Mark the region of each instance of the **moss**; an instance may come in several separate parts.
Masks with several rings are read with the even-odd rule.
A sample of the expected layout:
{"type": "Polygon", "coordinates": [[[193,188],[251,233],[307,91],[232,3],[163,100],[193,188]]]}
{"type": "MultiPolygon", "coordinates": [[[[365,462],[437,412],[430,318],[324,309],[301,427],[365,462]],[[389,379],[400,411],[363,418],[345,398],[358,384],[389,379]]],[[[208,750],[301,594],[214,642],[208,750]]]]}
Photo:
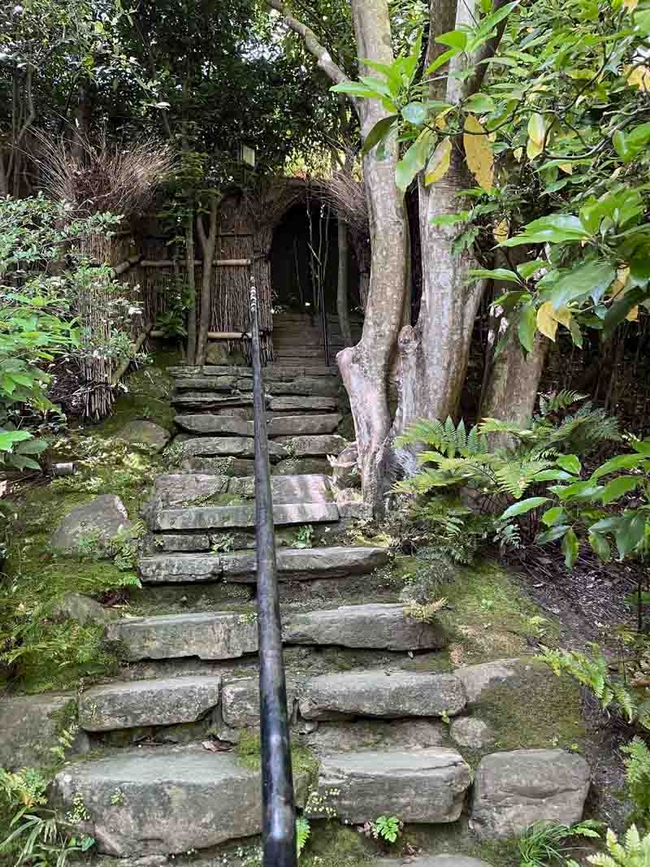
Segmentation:
{"type": "Polygon", "coordinates": [[[377,856],[377,848],[355,829],[350,828],[331,821],[310,821],[310,838],[304,850],[300,860],[300,867],[348,867],[366,863],[377,856]]]}
{"type": "Polygon", "coordinates": [[[583,750],[587,731],[583,720],[581,690],[579,684],[569,677],[558,678],[544,663],[532,660],[529,664],[517,663],[518,679],[495,684],[484,690],[474,713],[491,727],[495,735],[495,740],[488,751],[558,747],[570,750],[583,750]]]}
{"type": "Polygon", "coordinates": [[[493,841],[479,842],[476,837],[470,830],[466,818],[455,823],[443,825],[407,825],[402,842],[410,844],[414,848],[423,850],[429,855],[452,853],[476,858],[498,867],[519,867],[520,859],[516,840],[493,841]]]}
{"type": "MultiPolygon", "coordinates": [[[[245,729],[241,734],[235,749],[238,760],[246,767],[253,770],[259,770],[261,759],[261,744],[259,731],[255,729],[245,729]]],[[[315,779],[318,771],[318,762],[311,751],[301,746],[292,745],[291,754],[293,772],[295,779],[302,774],[311,780],[315,779]]]]}

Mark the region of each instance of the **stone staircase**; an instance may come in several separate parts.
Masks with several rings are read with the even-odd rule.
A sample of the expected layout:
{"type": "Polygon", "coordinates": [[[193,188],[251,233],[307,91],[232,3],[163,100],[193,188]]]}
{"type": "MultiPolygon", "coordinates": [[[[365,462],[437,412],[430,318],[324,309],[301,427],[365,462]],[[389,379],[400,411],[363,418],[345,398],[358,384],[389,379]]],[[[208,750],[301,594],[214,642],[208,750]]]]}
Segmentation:
{"type": "MultiPolygon", "coordinates": [[[[139,563],[143,600],[169,600],[169,612],[123,617],[109,625],[109,639],[119,642],[125,662],[119,680],[91,687],[79,696],[79,724],[88,736],[92,755],[67,765],[54,780],[55,798],[67,809],[82,812],[82,826],[95,837],[100,852],[116,856],[163,856],[209,847],[260,833],[261,797],[259,770],[237,752],[259,727],[255,594],[254,504],[251,372],[247,367],[175,368],[178,436],[168,453],[178,466],[156,480],[146,515],[151,534],[139,563]]],[[[336,816],[345,823],[360,823],[391,814],[408,823],[451,823],[459,819],[472,778],[470,767],[448,738],[444,724],[466,708],[467,692],[461,676],[436,672],[436,655],[449,641],[439,625],[411,619],[398,601],[372,601],[372,573],[389,562],[384,547],[322,545],[328,534],[334,537],[346,517],[329,474],[327,456],[340,454],[348,444],[338,434],[339,386],[335,370],[324,366],[306,331],[307,344],[278,342],[278,361],[265,370],[288,694],[293,746],[302,754],[294,763],[297,803],[309,802],[311,816],[336,816]],[[298,533],[317,535],[317,547],[297,545],[298,533]],[[422,671],[410,665],[418,654],[429,661],[422,671]]],[[[420,865],[480,863],[433,859],[419,861],[420,865]]]]}

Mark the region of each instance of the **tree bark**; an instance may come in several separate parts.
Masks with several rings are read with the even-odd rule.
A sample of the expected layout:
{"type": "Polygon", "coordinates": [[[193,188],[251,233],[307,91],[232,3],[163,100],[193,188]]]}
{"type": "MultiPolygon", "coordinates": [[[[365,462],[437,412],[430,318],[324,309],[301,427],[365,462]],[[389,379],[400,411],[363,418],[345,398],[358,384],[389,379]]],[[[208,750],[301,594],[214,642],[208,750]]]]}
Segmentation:
{"type": "Polygon", "coordinates": [[[212,306],[213,261],[215,257],[217,234],[217,197],[214,192],[210,195],[209,218],[209,229],[206,235],[202,216],[197,214],[197,229],[202,249],[202,257],[203,261],[199,324],[196,357],[196,364],[201,367],[205,362],[212,306]]]}
{"type": "Polygon", "coordinates": [[[338,261],[337,288],[337,311],[341,333],[346,346],[350,348],[353,344],[349,315],[348,282],[348,226],[340,216],[337,221],[338,261]]]}
{"type": "MultiPolygon", "coordinates": [[[[375,149],[364,158],[364,180],[368,202],[371,248],[371,270],[369,291],[361,340],[356,346],[341,351],[337,356],[337,361],[350,401],[355,428],[359,458],[359,466],[364,500],[378,512],[382,511],[386,465],[386,448],[391,422],[388,400],[388,379],[391,362],[402,319],[406,281],[408,238],[404,199],[395,182],[395,169],[399,156],[397,143],[393,142],[386,147],[387,155],[379,161],[375,149]]],[[[386,0],[351,0],[360,68],[365,72],[365,58],[388,65],[393,61],[389,12],[386,0]]],[[[360,106],[362,133],[364,139],[375,124],[389,113],[378,100],[363,100],[360,106]]]]}
{"type": "Polygon", "coordinates": [[[196,322],[196,291],[195,268],[194,264],[195,256],[194,225],[193,209],[187,216],[185,230],[185,244],[188,297],[187,316],[187,363],[193,366],[196,362],[197,339],[196,322]]]}
{"type": "Polygon", "coordinates": [[[89,137],[93,110],[93,87],[91,82],[84,79],[79,83],[77,93],[77,104],[75,118],[75,124],[72,141],[72,156],[80,163],[84,162],[86,155],[86,149],[89,137]]]}

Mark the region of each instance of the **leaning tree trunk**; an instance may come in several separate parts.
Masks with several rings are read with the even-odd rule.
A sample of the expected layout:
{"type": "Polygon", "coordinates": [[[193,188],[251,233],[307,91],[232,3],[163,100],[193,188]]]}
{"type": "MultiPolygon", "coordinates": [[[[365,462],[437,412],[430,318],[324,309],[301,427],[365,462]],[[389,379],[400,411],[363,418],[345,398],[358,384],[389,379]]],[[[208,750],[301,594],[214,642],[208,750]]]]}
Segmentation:
{"type": "Polygon", "coordinates": [[[209,229],[206,235],[201,215],[197,216],[197,228],[202,248],[203,260],[199,323],[196,357],[196,364],[200,366],[204,365],[207,351],[208,336],[212,309],[212,288],[217,236],[217,196],[213,193],[210,197],[209,229]]]}
{"type": "MultiPolygon", "coordinates": [[[[364,500],[378,511],[382,507],[386,444],[390,432],[391,420],[388,402],[388,377],[391,359],[401,323],[406,280],[407,242],[406,219],[403,197],[395,184],[395,169],[398,158],[397,143],[392,143],[384,160],[378,160],[375,149],[366,156],[364,162],[364,180],[368,202],[372,259],[369,291],[361,340],[352,348],[343,349],[336,357],[350,401],[355,427],[364,500]]],[[[352,6],[359,61],[363,67],[365,58],[388,65],[393,61],[389,12],[386,0],[353,0],[352,6]]],[[[388,111],[377,100],[363,100],[360,107],[363,138],[388,111]]]]}
{"type": "Polygon", "coordinates": [[[195,268],[194,215],[192,209],[187,217],[185,229],[185,245],[188,298],[187,313],[187,363],[193,366],[196,362],[197,336],[196,324],[196,291],[195,268]]]}
{"type": "Polygon", "coordinates": [[[341,333],[346,347],[353,345],[349,314],[348,281],[348,226],[340,216],[337,221],[338,261],[337,290],[337,311],[341,333]]]}

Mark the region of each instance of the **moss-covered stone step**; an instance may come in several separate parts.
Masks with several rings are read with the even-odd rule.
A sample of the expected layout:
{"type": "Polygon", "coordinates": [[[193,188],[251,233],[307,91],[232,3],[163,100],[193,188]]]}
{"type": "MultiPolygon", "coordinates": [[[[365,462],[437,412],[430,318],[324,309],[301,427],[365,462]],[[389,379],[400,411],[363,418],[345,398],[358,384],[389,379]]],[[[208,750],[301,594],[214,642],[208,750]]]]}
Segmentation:
{"type": "Polygon", "coordinates": [[[232,435],[240,437],[253,437],[253,421],[232,416],[218,415],[207,413],[189,413],[177,415],[174,420],[176,425],[183,431],[190,433],[208,435],[220,435],[225,436],[232,435]]]}
{"type": "Polygon", "coordinates": [[[338,402],[335,397],[325,396],[296,396],[286,395],[284,396],[271,396],[268,402],[268,409],[272,412],[287,412],[296,411],[300,412],[321,411],[332,411],[336,410],[338,402]]]}
{"type": "Polygon", "coordinates": [[[219,704],[222,677],[205,675],[164,678],[110,684],[94,687],[81,693],[78,703],[78,720],[81,728],[89,732],[100,732],[145,726],[163,726],[194,722],[202,718],[219,704]]]}
{"type": "Polygon", "coordinates": [[[427,674],[402,671],[361,670],[317,676],[311,679],[299,702],[300,715],[306,719],[323,720],[340,718],[340,715],[397,718],[413,716],[436,717],[457,715],[466,705],[466,698],[462,682],[454,674],[427,674]]]}
{"type": "MultiPolygon", "coordinates": [[[[225,457],[254,458],[254,440],[247,436],[208,436],[204,437],[194,437],[178,442],[178,448],[182,459],[192,457],[225,457]]],[[[269,457],[272,462],[289,457],[290,453],[286,447],[281,444],[269,442],[269,457]]]]}
{"type": "MultiPolygon", "coordinates": [[[[181,531],[242,528],[256,526],[256,505],[239,505],[237,506],[212,506],[163,509],[155,511],[150,518],[150,528],[155,531],[181,531]]],[[[333,523],[339,520],[339,512],[335,503],[295,503],[275,506],[273,510],[274,522],[276,526],[321,523],[333,523]]]]}
{"type": "Polygon", "coordinates": [[[191,657],[207,660],[235,659],[256,652],[258,647],[256,614],[252,613],[221,612],[189,613],[143,617],[125,618],[110,624],[107,631],[108,638],[120,642],[124,654],[128,660],[155,660],[191,657]]]}
{"type": "Polygon", "coordinates": [[[325,435],[334,433],[341,421],[341,415],[334,413],[327,414],[274,416],[267,422],[269,437],[285,436],[292,437],[307,435],[325,435]]]}
{"type": "Polygon", "coordinates": [[[282,436],[272,441],[277,445],[287,448],[294,458],[314,457],[331,455],[336,456],[347,447],[348,443],[344,438],[336,434],[314,435],[282,436]]]}
{"type": "Polygon", "coordinates": [[[401,859],[396,860],[390,859],[383,859],[374,862],[368,867],[492,867],[486,862],[475,858],[462,855],[448,854],[447,853],[435,856],[401,859]]]}
{"type": "MultiPolygon", "coordinates": [[[[154,484],[149,508],[165,508],[179,506],[216,504],[224,505],[255,499],[255,484],[254,477],[231,477],[226,475],[199,473],[172,473],[158,476],[154,484]]],[[[329,478],[322,474],[309,474],[305,475],[288,475],[273,478],[271,483],[274,503],[278,505],[289,503],[312,502],[333,502],[333,494],[329,478]]]]}
{"type": "MultiPolygon", "coordinates": [[[[302,365],[283,365],[273,363],[266,366],[263,370],[264,381],[290,381],[300,376],[329,376],[334,377],[338,376],[338,368],[335,364],[329,366],[316,364],[302,365]]],[[[252,379],[252,368],[240,366],[220,365],[206,365],[202,367],[190,366],[176,366],[168,368],[169,376],[176,378],[187,378],[197,376],[231,376],[252,379]]]]}
{"type": "MultiPolygon", "coordinates": [[[[185,553],[161,555],[141,558],[139,562],[139,570],[142,581],[147,584],[186,583],[213,581],[224,577],[229,581],[254,583],[256,568],[256,555],[254,551],[233,553],[185,553]]],[[[280,548],[277,552],[278,575],[281,579],[302,580],[343,577],[369,573],[387,563],[389,554],[384,547],[355,547],[309,548],[280,548]]]]}
{"type": "Polygon", "coordinates": [[[460,754],[452,749],[434,747],[415,751],[370,751],[336,754],[323,757],[320,764],[318,787],[327,809],[334,810],[338,818],[347,823],[362,824],[370,816],[388,815],[397,816],[406,823],[450,823],[458,820],[462,812],[466,793],[471,783],[471,770],[460,754]]]}
{"type": "Polygon", "coordinates": [[[122,857],[128,856],[179,853],[212,846],[233,839],[258,834],[261,829],[261,789],[259,772],[243,766],[233,753],[214,753],[197,746],[171,748],[157,747],[125,751],[101,759],[69,765],[56,776],[53,785],[54,798],[65,810],[75,810],[84,817],[78,827],[95,837],[99,852],[122,857]]]}
{"type": "Polygon", "coordinates": [[[199,409],[206,410],[217,409],[225,407],[250,407],[253,403],[253,398],[251,394],[221,394],[217,392],[195,391],[190,391],[175,394],[170,398],[173,405],[182,409],[199,409]]]}

